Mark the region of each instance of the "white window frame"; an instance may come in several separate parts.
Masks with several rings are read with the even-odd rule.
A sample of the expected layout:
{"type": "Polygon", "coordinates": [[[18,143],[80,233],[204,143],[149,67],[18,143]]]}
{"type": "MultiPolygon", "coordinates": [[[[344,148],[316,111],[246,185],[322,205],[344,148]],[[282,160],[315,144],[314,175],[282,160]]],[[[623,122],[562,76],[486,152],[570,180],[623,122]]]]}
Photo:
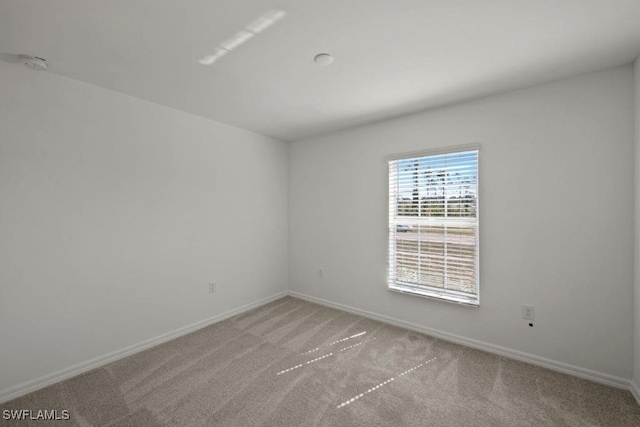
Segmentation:
{"type": "Polygon", "coordinates": [[[387,284],[388,290],[473,307],[478,307],[480,300],[480,278],[479,274],[480,230],[480,179],[479,175],[480,167],[480,144],[469,144],[459,146],[417,151],[392,155],[385,158],[387,164],[389,193],[388,198],[388,208],[389,212],[388,225],[388,258],[389,262],[387,284]],[[392,183],[391,167],[395,161],[466,152],[476,151],[477,155],[476,172],[476,214],[474,219],[476,229],[475,240],[475,276],[476,280],[475,287],[476,293],[475,295],[458,291],[413,283],[400,282],[396,280],[396,236],[399,223],[409,223],[419,224],[430,220],[442,223],[452,224],[458,221],[469,221],[469,218],[454,218],[443,220],[437,219],[413,218],[409,221],[397,218],[397,189],[397,181],[392,183]]]}

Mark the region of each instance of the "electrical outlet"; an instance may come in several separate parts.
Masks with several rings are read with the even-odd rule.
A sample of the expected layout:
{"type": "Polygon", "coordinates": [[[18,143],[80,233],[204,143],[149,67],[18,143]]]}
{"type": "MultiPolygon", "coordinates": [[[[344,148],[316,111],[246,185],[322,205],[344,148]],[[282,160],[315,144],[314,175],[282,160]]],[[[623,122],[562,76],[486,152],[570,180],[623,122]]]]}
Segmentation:
{"type": "Polygon", "coordinates": [[[317,273],[318,277],[318,278],[322,279],[324,276],[324,272],[322,268],[319,268],[317,273]]]}
{"type": "Polygon", "coordinates": [[[522,318],[528,320],[535,320],[535,309],[533,305],[522,304],[522,318]]]}
{"type": "Polygon", "coordinates": [[[210,282],[209,285],[209,293],[215,293],[216,291],[216,282],[210,282]]]}

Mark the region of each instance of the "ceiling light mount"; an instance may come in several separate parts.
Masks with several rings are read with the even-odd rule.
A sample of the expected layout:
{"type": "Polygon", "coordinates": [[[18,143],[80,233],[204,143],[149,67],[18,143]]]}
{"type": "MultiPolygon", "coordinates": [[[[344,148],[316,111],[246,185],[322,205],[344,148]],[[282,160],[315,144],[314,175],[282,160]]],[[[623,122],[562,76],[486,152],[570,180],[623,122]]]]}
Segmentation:
{"type": "Polygon", "coordinates": [[[40,71],[47,71],[48,67],[46,60],[42,58],[28,55],[18,55],[19,61],[26,67],[33,70],[40,71]]]}
{"type": "Polygon", "coordinates": [[[319,53],[321,54],[317,54],[314,58],[314,62],[319,65],[324,66],[331,64],[333,62],[333,58],[330,54],[326,53],[319,53]]]}

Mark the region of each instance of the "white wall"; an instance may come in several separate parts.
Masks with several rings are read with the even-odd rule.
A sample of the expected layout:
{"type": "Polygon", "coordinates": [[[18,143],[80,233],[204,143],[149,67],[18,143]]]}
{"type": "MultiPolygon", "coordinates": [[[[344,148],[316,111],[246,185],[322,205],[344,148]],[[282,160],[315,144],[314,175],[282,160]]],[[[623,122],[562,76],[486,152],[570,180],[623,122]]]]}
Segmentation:
{"type": "Polygon", "coordinates": [[[32,72],[17,65],[0,63],[0,392],[40,377],[278,293],[287,290],[287,144],[269,138],[52,74],[32,72]],[[208,281],[217,280],[217,294],[208,295],[208,281]]]}
{"type": "Polygon", "coordinates": [[[630,65],[445,108],[291,143],[289,157],[289,209],[290,289],[300,293],[507,348],[627,379],[632,376],[633,308],[633,168],[633,74],[630,65]],[[386,291],[387,186],[385,156],[394,153],[480,142],[481,306],[476,309],[386,291]],[[535,304],[537,321],[532,329],[521,318],[521,303],[535,304]],[[324,280],[317,277],[318,267],[324,268],[324,280]]]}
{"type": "Polygon", "coordinates": [[[633,377],[638,394],[636,398],[640,399],[640,57],[634,62],[634,79],[635,107],[634,111],[635,125],[635,174],[634,178],[635,184],[635,265],[634,290],[634,373],[633,377]]]}

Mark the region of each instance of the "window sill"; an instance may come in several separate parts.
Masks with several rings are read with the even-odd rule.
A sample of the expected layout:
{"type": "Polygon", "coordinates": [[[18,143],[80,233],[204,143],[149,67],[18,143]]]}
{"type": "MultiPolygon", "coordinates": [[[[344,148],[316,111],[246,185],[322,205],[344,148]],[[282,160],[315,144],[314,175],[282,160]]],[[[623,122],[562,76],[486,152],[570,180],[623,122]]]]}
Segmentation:
{"type": "Polygon", "coordinates": [[[477,308],[479,307],[479,300],[476,298],[469,297],[462,295],[454,295],[438,291],[399,285],[401,284],[390,284],[387,289],[390,291],[405,294],[422,297],[444,302],[451,303],[468,307],[477,308]]]}

